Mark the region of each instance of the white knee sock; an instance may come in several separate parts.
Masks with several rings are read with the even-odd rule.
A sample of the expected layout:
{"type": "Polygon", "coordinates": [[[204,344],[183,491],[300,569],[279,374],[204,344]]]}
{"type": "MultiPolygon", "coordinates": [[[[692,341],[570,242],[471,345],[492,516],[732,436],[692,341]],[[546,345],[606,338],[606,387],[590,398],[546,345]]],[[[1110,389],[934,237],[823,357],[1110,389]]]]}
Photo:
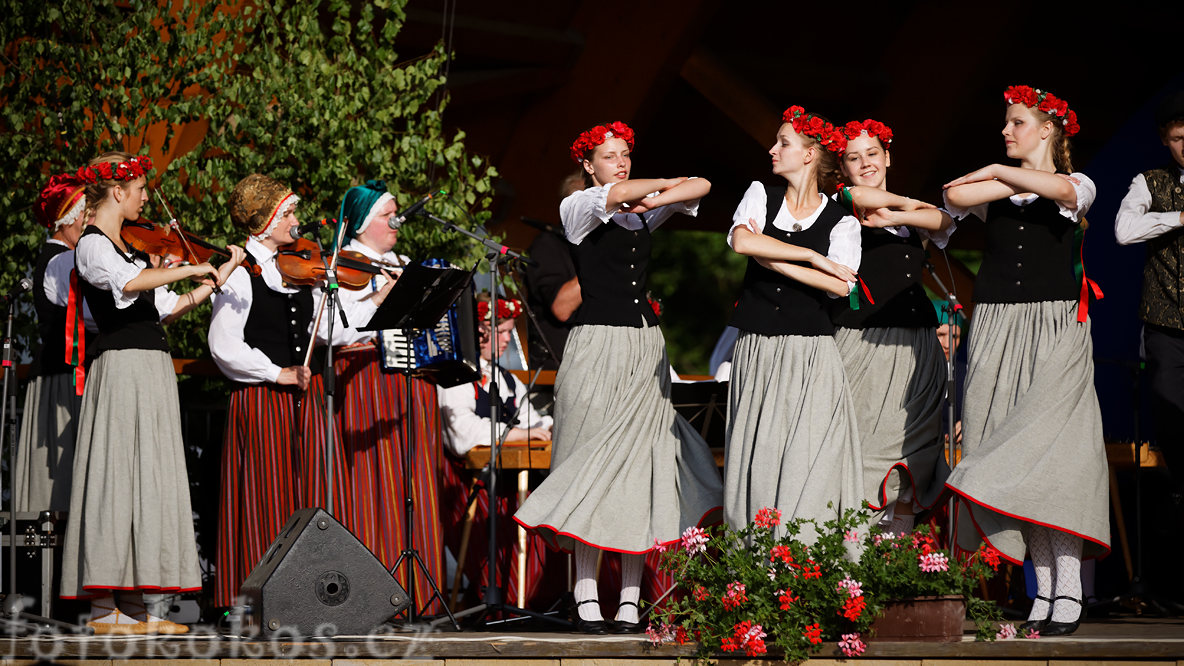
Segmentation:
{"type": "Polygon", "coordinates": [[[640,554],[621,554],[621,570],[622,586],[620,594],[620,604],[615,619],[622,622],[639,622],[639,616],[640,584],[644,566],[645,556],[640,554]]]}
{"type": "Polygon", "coordinates": [[[1032,525],[1027,531],[1027,545],[1034,569],[1037,586],[1037,597],[1034,601],[1028,620],[1037,621],[1048,619],[1050,610],[1050,602],[1045,600],[1053,597],[1052,568],[1054,561],[1050,540],[1049,529],[1041,526],[1032,525]]]}
{"type": "Polygon", "coordinates": [[[577,605],[576,607],[580,618],[589,621],[603,620],[599,607],[596,575],[596,565],[599,554],[599,550],[581,543],[575,543],[574,553],[576,572],[576,580],[573,590],[573,595],[577,605]],[[586,601],[590,603],[580,603],[586,601]]]}
{"type": "Polygon", "coordinates": [[[1052,620],[1056,622],[1076,622],[1080,617],[1083,606],[1077,601],[1082,599],[1081,565],[1082,539],[1060,531],[1050,530],[1050,537],[1055,564],[1055,598],[1052,608],[1052,620]]]}

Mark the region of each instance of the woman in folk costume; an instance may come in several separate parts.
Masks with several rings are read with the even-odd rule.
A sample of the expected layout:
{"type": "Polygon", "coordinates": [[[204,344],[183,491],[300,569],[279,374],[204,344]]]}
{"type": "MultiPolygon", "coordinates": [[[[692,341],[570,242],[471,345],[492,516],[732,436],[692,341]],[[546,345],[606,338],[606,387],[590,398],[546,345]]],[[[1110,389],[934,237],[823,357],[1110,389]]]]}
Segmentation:
{"type": "Polygon", "coordinates": [[[1078,131],[1075,112],[1053,94],[1016,85],[1005,92],[1007,107],[1003,136],[1007,157],[1020,161],[1018,166],[990,165],[946,184],[945,198],[951,214],[960,219],[970,214],[987,223],[987,250],[975,285],[975,321],[970,337],[962,428],[964,455],[946,483],[961,499],[957,532],[960,547],[974,549],[980,536],[1015,564],[1031,555],[1037,578],[1037,596],[1026,626],[1049,636],[1075,632],[1082,608],[1080,557],[1104,555],[1109,549],[1107,469],[1099,407],[1094,388],[1091,329],[1087,313],[1089,280],[1077,274],[1083,217],[1095,198],[1095,185],[1085,174],[1072,172],[1068,139],[1078,131]]]}
{"type": "MultiPolygon", "coordinates": [[[[438,391],[446,452],[441,499],[441,514],[446,525],[461,525],[464,520],[472,486],[470,473],[464,466],[464,456],[475,446],[490,446],[492,402],[490,390],[494,345],[500,358],[511,340],[516,318],[522,311],[522,304],[514,299],[497,299],[498,334],[491,336],[490,300],[478,299],[480,357],[482,376],[480,380],[438,391]]],[[[552,418],[538,413],[528,401],[526,387],[507,371],[502,368],[497,378],[499,419],[498,437],[505,435],[505,443],[551,439],[552,418]]],[[[511,518],[518,506],[518,489],[511,473],[498,478],[498,557],[493,584],[502,586],[512,604],[518,596],[517,526],[511,518]]],[[[483,479],[477,490],[471,533],[465,558],[464,572],[473,590],[489,581],[487,537],[489,499],[483,479]]],[[[546,543],[536,534],[532,534],[527,546],[523,596],[529,603],[540,582],[545,558],[546,543]]],[[[445,543],[459,562],[460,556],[461,530],[453,529],[446,532],[445,543]]]]}
{"type": "MultiPolygon", "coordinates": [[[[211,353],[220,370],[232,382],[221,462],[221,499],[219,503],[215,605],[233,606],[240,587],[291,515],[300,508],[325,505],[323,388],[321,374],[303,366],[310,344],[315,301],[311,287],[287,286],[277,267],[278,248],[294,242],[298,225],[295,211],[300,198],[285,185],[262,174],[252,174],[237,183],[229,198],[230,216],[235,228],[249,235],[245,247],[248,266],[258,268],[258,275],[244,266],[234,270],[214,299],[208,340],[211,353]]],[[[347,489],[340,469],[336,469],[335,495],[340,503],[347,489]]]]}
{"type": "Polygon", "coordinates": [[[888,192],[885,186],[893,131],[882,123],[871,119],[844,125],[847,144],[839,162],[855,206],[862,211],[860,278],[867,283],[872,299],[856,291],[854,298],[832,302],[832,319],[836,326],[835,339],[844,364],[858,423],[863,469],[863,496],[875,511],[883,510],[891,532],[899,533],[912,529],[914,505],[931,507],[944,486],[933,481],[941,453],[941,408],[946,381],[944,360],[934,330],[938,323],[922,282],[927,242],[943,248],[953,230],[950,215],[933,206],[888,192]]]}
{"type": "Polygon", "coordinates": [[[571,155],[587,172],[587,187],[564,198],[559,211],[574,256],[583,299],[555,383],[555,421],[551,473],[520,508],[514,519],[575,555],[577,627],[584,632],[603,633],[607,630],[598,601],[595,570],[599,550],[621,552],[622,588],[615,619],[617,632],[638,630],[640,587],[645,557],[655,546],[676,541],[684,529],[701,523],[720,506],[720,479],[708,446],[670,403],[669,363],[661,330],[644,293],[653,230],[676,212],[692,215],[711,186],[704,178],[630,179],[634,133],[625,123],[617,122],[584,131],[572,146],[571,155]]]}
{"type": "MultiPolygon", "coordinates": [[[[436,386],[420,379],[407,380],[395,371],[382,370],[377,333],[356,329],[367,324],[393,285],[399,270],[394,269],[375,276],[369,285],[358,291],[338,291],[350,327],[334,332],[334,356],[337,385],[337,437],[343,457],[342,466],[349,492],[337,516],[388,568],[394,565],[404,547],[404,474],[411,474],[414,509],[414,546],[438,586],[444,578],[443,536],[439,515],[440,471],[442,448],[436,386]],[[411,442],[404,442],[404,411],[407,390],[412,391],[411,442]],[[411,470],[404,470],[404,449],[408,445],[414,446],[411,470]]],[[[344,224],[344,249],[358,251],[370,259],[403,266],[409,259],[393,252],[398,239],[397,204],[382,181],[370,181],[346,192],[341,205],[344,224]]],[[[399,579],[406,581],[404,571],[415,571],[415,599],[422,604],[432,593],[431,587],[416,566],[409,562],[400,566],[399,579]]],[[[438,610],[441,606],[434,604],[426,612],[438,610]]]]}
{"type": "Polygon", "coordinates": [[[725,469],[725,520],[738,528],[751,522],[764,506],[779,509],[788,520],[802,518],[824,521],[849,508],[859,508],[863,495],[860,450],[851,400],[828,311],[831,299],[848,297],[860,262],[860,229],[858,221],[821,190],[833,191],[838,175],[837,155],[842,154],[846,138],[825,119],[794,105],[785,111],[770,153],[773,173],[785,179],[785,188],[752,183],[735,212],[728,240],[735,252],[750,257],[741,293],[731,324],[739,329],[730,380],[725,469]]]}
{"type": "Polygon", "coordinates": [[[74,277],[74,249],[83,232],[86,219],[84,188],[86,183],[74,174],[53,175],[40,193],[34,207],[36,219],[50,234],[33,268],[33,301],[37,317],[40,345],[33,355],[23,412],[16,466],[15,507],[17,511],[68,511],[76,435],[76,420],[81,403],[81,386],[77,385],[70,357],[80,348],[84,354],[94,325],[86,311],[86,332],[72,320],[83,315],[79,302],[70,303],[71,283],[74,277]]]}
{"type": "Polygon", "coordinates": [[[198,591],[201,585],[181,431],[178,387],[161,320],[179,316],[202,302],[245,257],[241,248],[230,246],[230,259],[217,270],[207,263],[169,268],[151,268],[147,256],[129,248],[119,236],[124,219],[136,221],[147,198],[145,176],[152,163],[146,158],[113,151],[94,159],[77,173],[86,183],[86,200],[95,217],[78,242],[75,257],[80,287],[99,327],[98,339],[88,354],[94,360],[85,378],[63,559],[62,597],[69,598],[91,597],[91,627],[100,634],[183,633],[188,628],[147,613],[141,593],[198,591]],[[166,289],[165,285],[190,278],[201,278],[204,284],[180,296],[166,289]]]}

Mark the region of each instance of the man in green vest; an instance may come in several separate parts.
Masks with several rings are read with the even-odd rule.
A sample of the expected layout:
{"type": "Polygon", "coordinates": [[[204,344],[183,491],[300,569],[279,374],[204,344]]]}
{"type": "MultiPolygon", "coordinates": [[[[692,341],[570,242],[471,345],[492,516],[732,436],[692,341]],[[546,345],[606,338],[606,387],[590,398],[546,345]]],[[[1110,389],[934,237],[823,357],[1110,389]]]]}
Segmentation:
{"type": "Polygon", "coordinates": [[[1184,412],[1184,89],[1169,95],[1159,107],[1156,117],[1160,138],[1173,160],[1162,167],[1145,171],[1135,177],[1120,207],[1115,224],[1116,239],[1122,245],[1145,242],[1147,246],[1140,312],[1144,325],[1144,353],[1151,382],[1157,442],[1173,475],[1174,499],[1179,505],[1184,496],[1184,412]]]}

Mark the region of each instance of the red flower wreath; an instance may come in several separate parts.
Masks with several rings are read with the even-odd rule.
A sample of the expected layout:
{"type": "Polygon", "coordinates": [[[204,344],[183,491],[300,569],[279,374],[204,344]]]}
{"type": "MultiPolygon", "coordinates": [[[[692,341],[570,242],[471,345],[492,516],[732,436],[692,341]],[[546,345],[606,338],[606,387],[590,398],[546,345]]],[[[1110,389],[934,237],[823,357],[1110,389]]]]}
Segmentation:
{"type": "MultiPolygon", "coordinates": [[[[497,298],[497,318],[501,321],[514,318],[522,313],[522,302],[516,299],[507,299],[497,298]]],[[[478,301],[478,314],[480,320],[486,320],[489,316],[490,303],[487,301],[478,301]]]]}
{"type": "Polygon", "coordinates": [[[835,128],[832,124],[815,115],[807,113],[803,107],[795,105],[790,107],[783,112],[783,122],[790,123],[796,133],[814,138],[826,149],[839,155],[845,151],[847,138],[840,129],[835,128]]]}
{"type": "Polygon", "coordinates": [[[135,156],[128,161],[119,163],[103,162],[93,166],[81,167],[76,173],[77,177],[89,184],[94,184],[102,180],[129,181],[146,175],[153,167],[151,159],[146,156],[135,156]]]}
{"type": "Polygon", "coordinates": [[[623,122],[618,121],[594,127],[580,134],[571,147],[570,154],[574,162],[581,163],[594,148],[610,138],[618,138],[624,140],[631,151],[634,147],[634,131],[623,122]]]}
{"type": "Polygon", "coordinates": [[[863,132],[867,132],[869,136],[879,139],[881,143],[885,148],[889,147],[893,139],[893,132],[886,124],[872,119],[866,119],[862,122],[856,121],[849,121],[843,128],[843,132],[848,140],[853,140],[859,137],[863,132]]]}
{"type": "Polygon", "coordinates": [[[1046,91],[1042,91],[1025,85],[1007,87],[1004,94],[1005,101],[1009,104],[1021,103],[1028,107],[1035,107],[1040,111],[1055,116],[1060,119],[1066,136],[1073,136],[1080,131],[1080,127],[1077,123],[1077,114],[1069,108],[1067,102],[1046,91]]]}

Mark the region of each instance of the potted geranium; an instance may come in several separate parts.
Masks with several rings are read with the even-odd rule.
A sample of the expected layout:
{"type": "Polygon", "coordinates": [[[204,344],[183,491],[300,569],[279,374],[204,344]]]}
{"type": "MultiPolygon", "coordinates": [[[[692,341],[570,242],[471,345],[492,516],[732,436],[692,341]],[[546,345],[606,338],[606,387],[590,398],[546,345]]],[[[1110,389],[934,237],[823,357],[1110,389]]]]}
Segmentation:
{"type": "MultiPolygon", "coordinates": [[[[863,654],[872,624],[890,602],[920,596],[969,595],[974,580],[998,564],[997,555],[983,549],[963,562],[953,563],[939,551],[927,528],[920,529],[916,537],[891,535],[867,527],[871,512],[851,510],[823,524],[801,519],[782,524],[779,510],[765,507],[743,530],[720,525],[707,531],[689,527],[679,545],[666,552],[662,566],[679,580],[678,594],[656,608],[647,633],[653,643],[697,641],[701,659],[721,652],[760,656],[776,645],[790,662],[801,660],[818,651],[825,640],[834,642],[847,657],[863,654]],[[916,560],[915,572],[909,566],[911,558],[916,560]]],[[[979,636],[994,638],[988,629],[979,636]]]]}

